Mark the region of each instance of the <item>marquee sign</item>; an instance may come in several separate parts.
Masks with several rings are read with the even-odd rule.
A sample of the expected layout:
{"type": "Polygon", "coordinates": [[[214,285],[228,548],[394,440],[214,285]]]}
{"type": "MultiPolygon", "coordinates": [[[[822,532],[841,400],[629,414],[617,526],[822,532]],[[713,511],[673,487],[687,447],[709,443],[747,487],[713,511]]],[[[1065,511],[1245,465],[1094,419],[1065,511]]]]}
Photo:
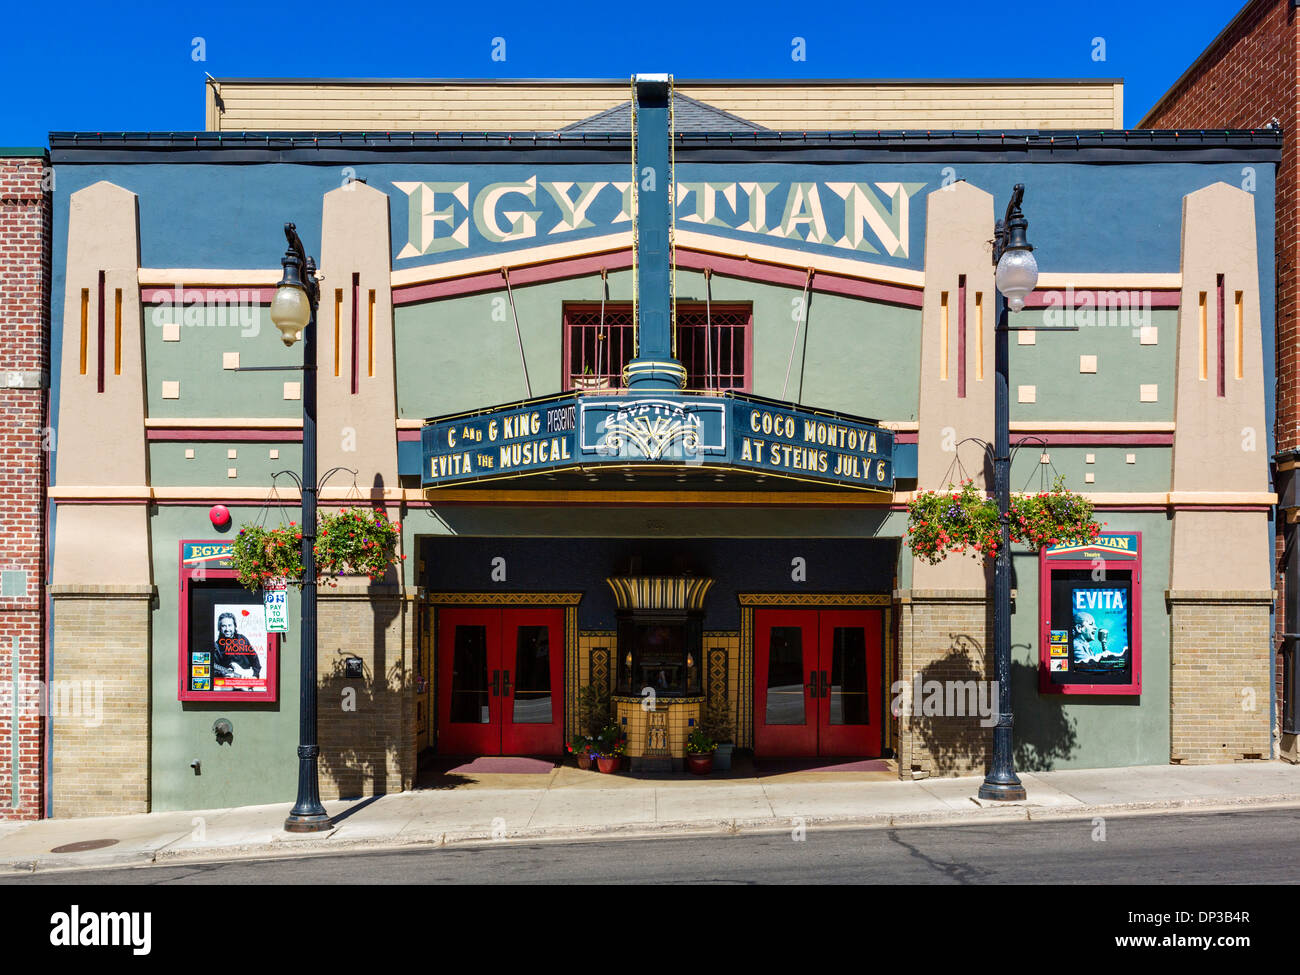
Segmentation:
{"type": "Polygon", "coordinates": [[[603,467],[695,467],[734,469],[868,490],[893,491],[893,433],[867,420],[731,393],[710,396],[628,391],[620,393],[575,393],[426,421],[422,431],[422,485],[430,487],[567,470],[603,467]]]}

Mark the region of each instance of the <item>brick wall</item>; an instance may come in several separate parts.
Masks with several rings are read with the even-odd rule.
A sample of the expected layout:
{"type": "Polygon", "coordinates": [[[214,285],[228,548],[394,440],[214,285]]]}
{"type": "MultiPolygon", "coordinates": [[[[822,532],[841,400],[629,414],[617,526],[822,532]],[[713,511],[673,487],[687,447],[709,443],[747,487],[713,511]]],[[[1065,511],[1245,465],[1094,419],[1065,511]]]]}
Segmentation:
{"type": "Polygon", "coordinates": [[[318,602],[318,733],[321,752],[319,766],[320,793],[323,799],[394,793],[412,788],[416,772],[414,660],[414,614],[409,625],[404,610],[406,602],[395,587],[374,587],[382,593],[375,595],[362,588],[349,590],[345,581],[338,589],[321,591],[318,602]],[[346,678],[344,660],[349,655],[363,659],[363,678],[346,678]]]}
{"type": "MultiPolygon", "coordinates": [[[[922,593],[914,590],[901,601],[898,652],[898,680],[913,689],[918,675],[923,690],[926,682],[983,682],[993,680],[992,615],[984,592],[942,591],[922,593]]],[[[924,715],[924,698],[913,697],[899,718],[898,767],[902,778],[985,773],[990,757],[992,729],[981,725],[979,715],[924,715]]]]}
{"type": "Polygon", "coordinates": [[[44,156],[0,157],[0,381],[0,456],[0,569],[6,582],[0,594],[0,689],[0,783],[0,819],[37,819],[43,812],[42,746],[45,728],[40,706],[45,634],[44,596],[44,526],[46,391],[40,377],[48,371],[48,340],[51,210],[44,156]]]}
{"type": "Polygon", "coordinates": [[[61,818],[149,812],[151,647],[150,610],[154,596],[153,587],[111,586],[79,587],[51,586],[56,620],[54,655],[58,667],[51,685],[53,746],[51,815],[61,818]]]}
{"type": "Polygon", "coordinates": [[[1296,14],[1288,0],[1260,0],[1249,5],[1229,31],[1218,40],[1192,72],[1163,98],[1142,124],[1152,128],[1258,128],[1276,117],[1284,130],[1282,160],[1278,169],[1276,205],[1277,450],[1284,451],[1300,445],[1300,292],[1295,284],[1300,248],[1296,210],[1300,160],[1297,154],[1300,102],[1296,97],[1297,68],[1300,46],[1296,14]]]}
{"type": "MultiPolygon", "coordinates": [[[[1275,428],[1276,450],[1282,452],[1300,447],[1300,289],[1296,286],[1300,265],[1300,223],[1296,209],[1300,196],[1300,99],[1296,98],[1300,55],[1300,24],[1289,0],[1257,0],[1245,6],[1234,24],[1215,42],[1191,73],[1164,96],[1143,122],[1145,127],[1166,129],[1179,128],[1259,127],[1276,117],[1284,130],[1282,159],[1277,171],[1276,204],[1276,338],[1277,402],[1275,428]]],[[[1274,638],[1279,644],[1285,625],[1280,591],[1274,638]]],[[[1282,700],[1282,668],[1280,655],[1274,666],[1275,693],[1282,700]]],[[[1281,562],[1282,544],[1279,538],[1277,557],[1281,562]]],[[[1284,581],[1279,573],[1277,586],[1281,592],[1284,581]]]]}
{"type": "Polygon", "coordinates": [[[1269,602],[1265,599],[1234,599],[1228,593],[1192,595],[1171,599],[1171,761],[1188,765],[1270,758],[1271,736],[1268,722],[1259,717],[1269,709],[1269,602]]]}

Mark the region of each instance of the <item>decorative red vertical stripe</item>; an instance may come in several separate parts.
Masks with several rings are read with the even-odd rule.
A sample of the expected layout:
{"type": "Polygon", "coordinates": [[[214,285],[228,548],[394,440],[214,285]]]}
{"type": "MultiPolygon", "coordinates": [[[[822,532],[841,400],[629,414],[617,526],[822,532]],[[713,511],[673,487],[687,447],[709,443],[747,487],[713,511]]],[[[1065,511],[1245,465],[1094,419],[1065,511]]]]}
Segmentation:
{"type": "Polygon", "coordinates": [[[97,391],[102,394],[105,389],[105,292],[105,271],[101,269],[98,273],[97,335],[97,391]]]}
{"type": "Polygon", "coordinates": [[[962,398],[966,397],[966,275],[959,275],[957,299],[958,308],[957,325],[957,397],[962,398]]]}
{"type": "Polygon", "coordinates": [[[1217,396],[1222,397],[1226,396],[1225,381],[1226,366],[1225,359],[1225,298],[1224,275],[1220,273],[1217,277],[1217,337],[1218,341],[1217,358],[1218,367],[1217,384],[1217,396]]]}
{"type": "Polygon", "coordinates": [[[358,369],[359,347],[359,273],[353,273],[352,280],[351,324],[352,328],[351,359],[351,392],[356,395],[359,391],[359,373],[358,369]]]}

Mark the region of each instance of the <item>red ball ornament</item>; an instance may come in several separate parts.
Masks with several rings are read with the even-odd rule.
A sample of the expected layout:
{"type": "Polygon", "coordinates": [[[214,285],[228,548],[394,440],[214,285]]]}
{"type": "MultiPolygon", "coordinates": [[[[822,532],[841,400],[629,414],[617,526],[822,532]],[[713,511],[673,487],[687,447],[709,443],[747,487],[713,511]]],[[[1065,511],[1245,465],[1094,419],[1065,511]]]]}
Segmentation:
{"type": "Polygon", "coordinates": [[[218,504],[211,507],[209,513],[210,520],[213,526],[219,529],[228,525],[232,519],[228,507],[218,504]]]}

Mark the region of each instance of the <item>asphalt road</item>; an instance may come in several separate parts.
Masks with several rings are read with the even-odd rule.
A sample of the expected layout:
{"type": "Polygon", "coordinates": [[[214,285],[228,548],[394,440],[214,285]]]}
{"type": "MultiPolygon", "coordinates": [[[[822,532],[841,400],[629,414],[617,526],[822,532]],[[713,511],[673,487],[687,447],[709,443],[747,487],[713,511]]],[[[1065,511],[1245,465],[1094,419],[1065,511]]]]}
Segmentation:
{"type": "Polygon", "coordinates": [[[81,871],[38,872],[29,876],[0,878],[0,884],[189,885],[332,884],[801,884],[1294,884],[1300,881],[1299,811],[1290,808],[1223,813],[1110,817],[1105,820],[866,830],[811,829],[798,841],[790,833],[554,843],[515,843],[343,854],[310,858],[266,859],[81,871]]]}

